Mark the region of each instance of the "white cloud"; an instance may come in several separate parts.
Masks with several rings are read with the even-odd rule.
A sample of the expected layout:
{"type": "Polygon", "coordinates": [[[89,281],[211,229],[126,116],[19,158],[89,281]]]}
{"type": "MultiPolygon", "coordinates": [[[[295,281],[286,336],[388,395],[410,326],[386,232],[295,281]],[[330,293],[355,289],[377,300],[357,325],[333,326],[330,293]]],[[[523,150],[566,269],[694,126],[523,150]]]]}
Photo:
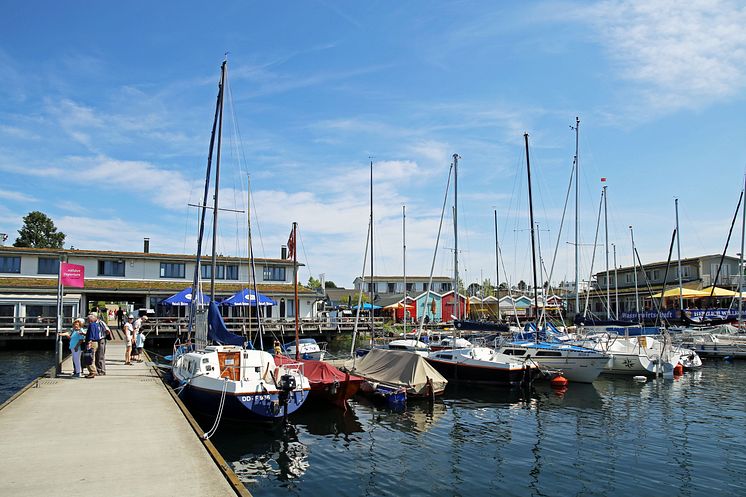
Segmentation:
{"type": "Polygon", "coordinates": [[[684,108],[697,108],[732,97],[746,85],[746,6],[727,0],[697,0],[686,2],[663,0],[654,2],[634,0],[611,0],[572,11],[572,18],[583,19],[594,27],[599,39],[616,65],[621,77],[636,84],[641,102],[633,106],[637,109],[651,108],[663,111],[673,111],[684,108]]]}
{"type": "Polygon", "coordinates": [[[23,193],[15,191],[0,190],[0,199],[4,199],[13,201],[26,202],[35,202],[38,200],[33,197],[23,193]]]}

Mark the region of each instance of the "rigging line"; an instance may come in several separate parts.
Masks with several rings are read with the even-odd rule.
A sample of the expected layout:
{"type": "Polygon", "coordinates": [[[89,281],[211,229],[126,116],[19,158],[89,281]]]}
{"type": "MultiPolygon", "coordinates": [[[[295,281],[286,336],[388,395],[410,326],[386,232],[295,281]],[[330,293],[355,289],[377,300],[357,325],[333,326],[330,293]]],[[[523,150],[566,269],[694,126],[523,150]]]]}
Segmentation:
{"type": "MultiPolygon", "coordinates": [[[[548,277],[548,281],[551,282],[553,277],[555,265],[557,257],[559,245],[562,235],[563,228],[573,182],[575,171],[575,164],[573,160],[573,165],[571,171],[570,179],[565,199],[565,203],[557,237],[557,239],[548,277]]],[[[545,312],[546,304],[542,311],[540,321],[545,318],[545,312]]]]}
{"type": "Polygon", "coordinates": [[[303,240],[303,237],[302,232],[299,236],[305,260],[306,260],[306,267],[309,273],[309,277],[313,277],[313,273],[311,271],[310,263],[307,254],[303,240]]]}
{"type": "Polygon", "coordinates": [[[593,273],[593,268],[594,264],[599,232],[600,222],[601,215],[603,203],[603,191],[599,205],[599,210],[598,214],[594,241],[591,261],[590,272],[586,293],[586,296],[583,316],[587,315],[590,295],[591,284],[593,273]]]}
{"type": "MultiPolygon", "coordinates": [[[[420,321],[416,339],[419,340],[423,332],[425,317],[428,312],[429,298],[431,293],[432,285],[433,275],[440,238],[442,230],[443,220],[445,215],[450,186],[451,176],[453,172],[453,163],[452,162],[449,170],[443,203],[441,211],[440,222],[436,239],[436,243],[432,261],[430,273],[423,308],[423,312],[420,321]]],[[[458,295],[459,288],[457,286],[454,290],[454,294],[458,295]]],[[[457,281],[455,285],[459,285],[457,281]]]]}

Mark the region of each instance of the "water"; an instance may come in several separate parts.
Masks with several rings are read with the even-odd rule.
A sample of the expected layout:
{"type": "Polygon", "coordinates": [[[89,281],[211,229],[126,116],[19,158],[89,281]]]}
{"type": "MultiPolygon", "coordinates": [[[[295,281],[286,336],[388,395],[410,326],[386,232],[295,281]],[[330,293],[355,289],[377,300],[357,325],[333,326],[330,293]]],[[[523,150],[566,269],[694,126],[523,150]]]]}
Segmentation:
{"type": "Polygon", "coordinates": [[[27,351],[17,350],[4,350],[0,349],[0,404],[6,400],[19,390],[38,377],[54,365],[54,352],[51,350],[31,350],[27,351]]]}
{"type": "Polygon", "coordinates": [[[431,406],[426,403],[412,404],[405,413],[393,413],[356,400],[347,414],[326,409],[300,410],[285,435],[280,428],[225,422],[212,440],[254,496],[316,495],[360,496],[399,495],[604,496],[659,495],[697,496],[717,493],[744,494],[746,453],[743,448],[746,419],[746,365],[709,362],[704,369],[674,381],[653,380],[641,385],[628,378],[603,378],[590,385],[572,384],[563,396],[541,385],[527,398],[490,388],[450,388],[446,396],[431,406]]]}
{"type": "MultiPolygon", "coordinates": [[[[491,388],[452,388],[433,405],[416,402],[401,414],[376,408],[361,399],[353,401],[349,412],[306,406],[293,417],[287,431],[278,426],[223,421],[212,441],[254,496],[336,495],[355,496],[419,495],[450,496],[496,495],[507,496],[604,496],[657,495],[696,496],[722,494],[744,495],[746,452],[743,448],[746,420],[746,363],[710,362],[700,372],[688,373],[675,381],[653,380],[641,385],[628,378],[601,378],[592,385],[572,384],[562,396],[543,385],[526,397],[491,388]]],[[[0,352],[0,401],[5,399],[53,364],[52,352],[0,352]]],[[[208,428],[213,418],[199,420],[208,428]]]]}

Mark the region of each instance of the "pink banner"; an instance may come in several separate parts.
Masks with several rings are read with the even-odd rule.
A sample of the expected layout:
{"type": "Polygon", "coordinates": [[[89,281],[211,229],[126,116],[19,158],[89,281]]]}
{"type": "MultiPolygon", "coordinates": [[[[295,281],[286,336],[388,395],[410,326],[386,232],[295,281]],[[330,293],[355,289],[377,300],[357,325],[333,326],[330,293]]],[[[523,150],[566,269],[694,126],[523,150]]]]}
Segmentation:
{"type": "Polygon", "coordinates": [[[84,266],[62,262],[60,266],[61,276],[61,282],[64,287],[69,287],[84,288],[84,266]]]}

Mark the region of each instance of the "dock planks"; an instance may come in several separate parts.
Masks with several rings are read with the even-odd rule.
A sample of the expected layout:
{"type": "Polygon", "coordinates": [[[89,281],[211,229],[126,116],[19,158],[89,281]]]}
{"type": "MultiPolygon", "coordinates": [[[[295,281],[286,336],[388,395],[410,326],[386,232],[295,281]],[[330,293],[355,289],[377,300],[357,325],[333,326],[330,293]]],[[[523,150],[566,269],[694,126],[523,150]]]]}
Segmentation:
{"type": "Polygon", "coordinates": [[[70,379],[72,364],[70,358],[63,364],[64,377],[39,379],[38,385],[27,389],[0,409],[0,495],[48,496],[53,495],[100,496],[225,496],[250,495],[246,489],[232,486],[165,386],[152,368],[140,362],[132,366],[123,364],[124,346],[122,342],[110,342],[107,347],[107,375],[89,379],[70,379]]]}

